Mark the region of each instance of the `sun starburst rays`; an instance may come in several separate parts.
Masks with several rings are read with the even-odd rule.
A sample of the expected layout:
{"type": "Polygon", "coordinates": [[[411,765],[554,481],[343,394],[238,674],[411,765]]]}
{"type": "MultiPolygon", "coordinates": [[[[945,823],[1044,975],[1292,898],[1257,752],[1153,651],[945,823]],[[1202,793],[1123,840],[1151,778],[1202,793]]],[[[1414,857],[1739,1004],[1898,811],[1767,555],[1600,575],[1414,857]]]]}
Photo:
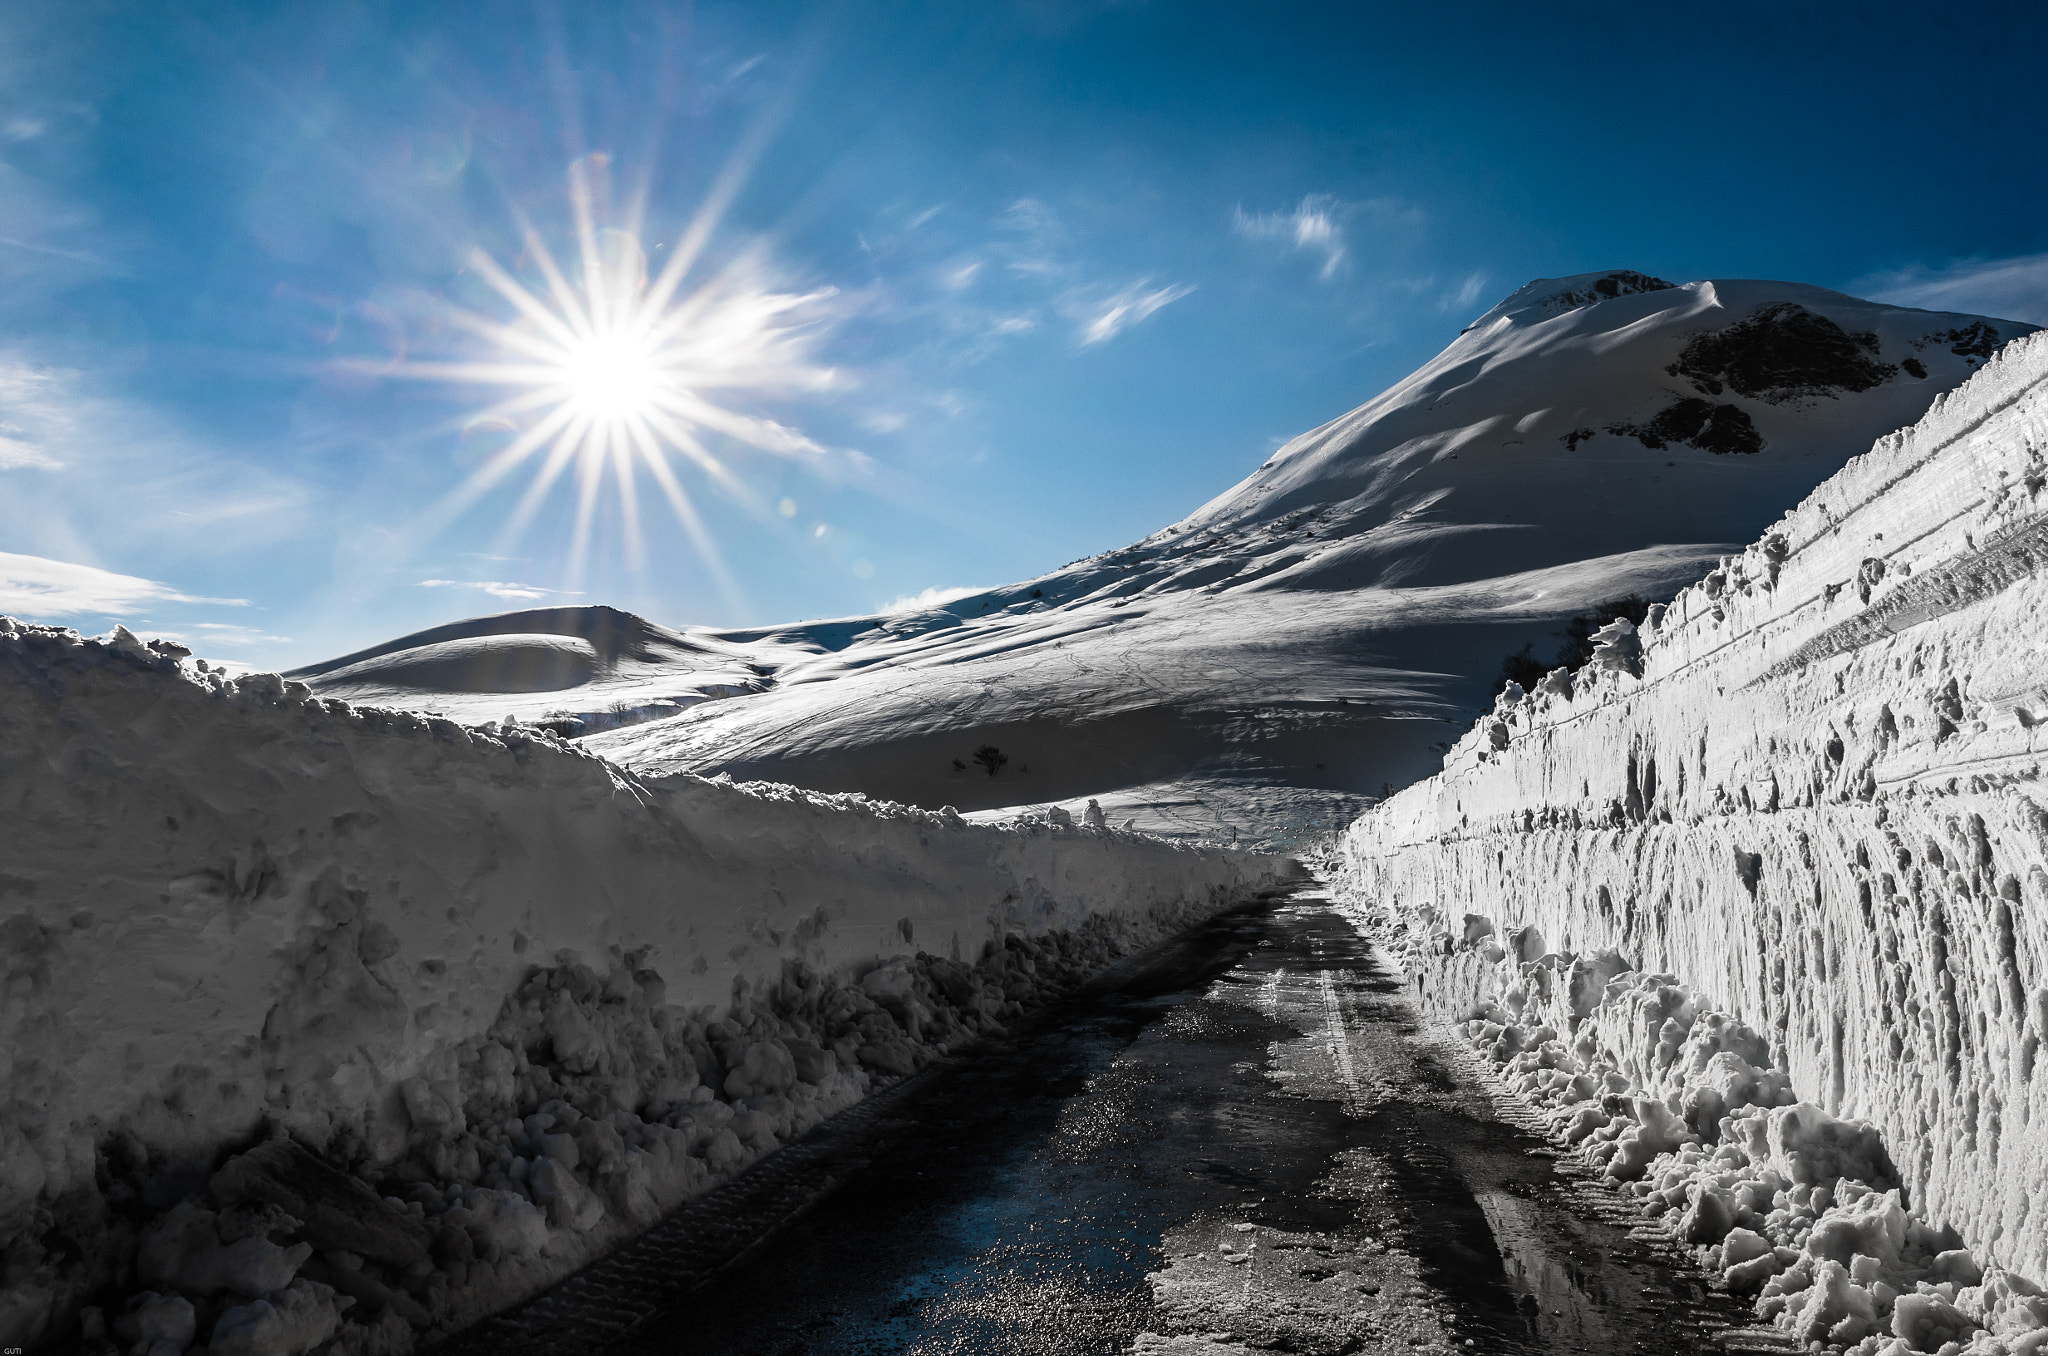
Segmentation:
{"type": "Polygon", "coordinates": [[[507,549],[527,531],[566,478],[574,505],[568,555],[569,587],[574,587],[610,525],[628,565],[640,569],[647,549],[637,482],[643,470],[716,580],[731,586],[711,535],[676,463],[690,467],[723,496],[762,516],[767,509],[707,442],[723,441],[783,457],[823,461],[830,454],[796,428],[732,407],[737,397],[824,386],[832,375],[809,361],[808,350],[827,291],[799,293],[769,287],[759,255],[744,254],[686,290],[729,193],[722,183],[652,277],[636,231],[600,229],[586,175],[571,177],[577,275],[573,280],[538,234],[527,228],[521,254],[510,269],[479,248],[470,255],[470,270],[505,304],[510,317],[496,318],[458,307],[447,312],[453,326],[494,349],[492,356],[465,361],[413,361],[377,365],[378,374],[511,389],[467,420],[466,427],[504,429],[510,440],[487,456],[428,517],[450,523],[525,470],[531,476],[501,527],[498,546],[507,549]]]}

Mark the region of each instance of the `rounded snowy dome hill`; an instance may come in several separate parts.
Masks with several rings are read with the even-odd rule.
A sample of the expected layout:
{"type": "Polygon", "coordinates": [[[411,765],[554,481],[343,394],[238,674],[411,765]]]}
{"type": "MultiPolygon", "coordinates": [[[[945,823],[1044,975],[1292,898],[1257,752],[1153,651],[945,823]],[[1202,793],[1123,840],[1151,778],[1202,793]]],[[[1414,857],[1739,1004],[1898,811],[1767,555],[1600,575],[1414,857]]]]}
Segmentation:
{"type": "Polygon", "coordinates": [[[523,693],[560,690],[587,683],[598,671],[598,655],[590,642],[579,637],[544,634],[500,633],[410,646],[386,655],[337,668],[324,675],[323,686],[334,689],[353,684],[387,683],[434,691],[523,693]]]}
{"type": "MultiPolygon", "coordinates": [[[[1113,818],[1156,830],[1297,841],[1337,825],[1365,801],[1437,769],[1443,748],[1490,700],[1505,671],[1534,672],[1579,658],[1589,626],[1671,596],[1742,546],[1878,437],[1915,421],[2007,341],[2036,328],[2019,322],[1888,306],[1801,284],[1750,280],[1672,281],[1615,269],[1529,283],[1480,317],[1432,361],[1370,402],[1293,440],[1236,486],[1142,542],[926,611],[731,631],[663,631],[646,659],[607,659],[572,693],[513,695],[408,691],[391,661],[380,660],[383,685],[341,691],[450,713],[566,709],[628,713],[582,724],[591,748],[645,773],[720,773],[975,812],[1097,797],[1113,818]]],[[[490,621],[503,632],[575,633],[510,617],[490,621]]],[[[460,627],[408,638],[409,647],[452,639],[460,627]]],[[[349,674],[310,677],[325,692],[349,674]]]]}
{"type": "Polygon", "coordinates": [[[362,704],[415,708],[474,722],[511,717],[559,724],[567,733],[618,722],[607,718],[644,709],[666,715],[708,695],[754,690],[759,678],[733,646],[693,639],[621,610],[602,605],[518,610],[435,627],[287,673],[327,696],[362,704]]]}

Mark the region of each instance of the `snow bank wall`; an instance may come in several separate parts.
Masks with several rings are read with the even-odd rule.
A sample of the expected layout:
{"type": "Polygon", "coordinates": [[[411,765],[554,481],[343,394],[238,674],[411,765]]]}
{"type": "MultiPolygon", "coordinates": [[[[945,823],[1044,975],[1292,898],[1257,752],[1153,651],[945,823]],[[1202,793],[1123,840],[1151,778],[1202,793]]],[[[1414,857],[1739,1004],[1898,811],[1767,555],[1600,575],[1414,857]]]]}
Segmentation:
{"type": "Polygon", "coordinates": [[[1828,480],[1742,556],[1732,557],[1631,635],[1613,632],[1588,668],[1507,694],[1447,756],[1444,771],[1361,817],[1343,838],[1343,887],[1359,900],[1456,936],[1473,913],[1508,931],[1533,924],[1549,947],[1587,954],[1612,948],[1644,971],[1667,971],[1769,1039],[1799,1098],[1878,1125],[1916,1208],[1953,1226],[1994,1261],[2027,1275],[2048,1275],[2048,1079],[2039,1067],[2048,1004],[2048,648],[2048,335],[2016,340],[1971,381],[1828,480]]]}
{"type": "MultiPolygon", "coordinates": [[[[931,1041],[931,968],[870,973],[887,960],[923,952],[973,966],[1006,939],[1091,928],[1137,943],[1275,884],[1279,861],[1049,822],[1006,828],[844,796],[680,778],[650,783],[547,737],[325,702],[269,674],[230,679],[160,643],[102,642],[0,619],[0,1243],[16,1261],[0,1294],[1,1337],[34,1341],[85,1293],[60,1274],[104,1234],[110,1144],[147,1166],[145,1196],[120,1209],[160,1212],[205,1183],[224,1150],[281,1130],[371,1180],[404,1154],[429,1165],[406,1175],[473,1184],[479,1167],[436,1163],[470,1116],[532,1113],[524,1052],[488,1049],[501,1016],[519,1017],[551,1062],[605,1083],[610,1105],[706,1138],[703,1078],[746,1060],[754,1094],[816,1091],[773,1070],[789,1056],[747,1051],[748,1003],[774,987],[833,999],[908,1025],[837,1042],[818,1018],[820,1114],[858,1094],[871,1070],[907,1072],[908,1042],[931,1041]],[[669,1068],[659,1034],[697,1042],[696,1067],[669,1068]],[[652,1039],[653,1054],[608,1047],[652,1039]]],[[[958,965],[940,977],[994,1017],[1004,995],[958,965]]],[[[792,1133],[788,1098],[770,1098],[779,1134],[792,1133]]],[[[744,1090],[729,1068],[724,1097],[744,1090]]]]}

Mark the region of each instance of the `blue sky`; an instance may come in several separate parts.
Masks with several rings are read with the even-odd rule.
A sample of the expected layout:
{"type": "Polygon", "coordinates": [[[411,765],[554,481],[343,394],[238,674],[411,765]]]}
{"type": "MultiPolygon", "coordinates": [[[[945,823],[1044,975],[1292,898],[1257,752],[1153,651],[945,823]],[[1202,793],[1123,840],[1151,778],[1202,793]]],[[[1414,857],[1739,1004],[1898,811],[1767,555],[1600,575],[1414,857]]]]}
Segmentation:
{"type": "Polygon", "coordinates": [[[1137,3],[446,5],[29,4],[0,21],[0,610],[99,632],[118,620],[265,666],[307,661],[450,618],[551,600],[614,603],[671,624],[744,624],[868,611],[927,589],[1004,583],[1142,537],[1235,483],[1287,438],[1372,397],[1528,278],[1626,266],[1673,278],[1768,276],[2048,323],[2048,178],[2033,104],[2048,26],[2032,7],[1599,6],[1137,3]],[[426,372],[499,360],[512,310],[476,253],[544,291],[527,233],[576,273],[575,181],[587,186],[602,251],[637,239],[654,273],[696,222],[714,224],[677,295],[698,296],[752,358],[714,393],[725,423],[693,426],[707,460],[670,458],[703,532],[693,540],[647,475],[637,477],[640,562],[629,560],[615,476],[601,483],[580,550],[573,469],[509,532],[536,460],[452,513],[451,495],[546,411],[474,418],[508,390],[426,372]]]}

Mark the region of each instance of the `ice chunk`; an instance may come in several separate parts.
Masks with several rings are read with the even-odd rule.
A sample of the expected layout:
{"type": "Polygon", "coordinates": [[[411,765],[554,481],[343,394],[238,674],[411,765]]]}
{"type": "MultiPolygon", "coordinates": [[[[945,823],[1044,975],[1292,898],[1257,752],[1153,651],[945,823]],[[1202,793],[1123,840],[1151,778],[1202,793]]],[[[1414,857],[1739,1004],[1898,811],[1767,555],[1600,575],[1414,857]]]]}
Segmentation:
{"type": "Polygon", "coordinates": [[[1635,1124],[1623,1132],[1616,1140],[1616,1152],[1607,1164],[1606,1172],[1609,1177],[1622,1181],[1631,1181],[1641,1177],[1651,1161],[1659,1155],[1676,1149],[1695,1139],[1662,1099],[1638,1096],[1633,1103],[1635,1124]]]}
{"type": "Polygon", "coordinates": [[[543,1157],[535,1162],[528,1178],[533,1204],[546,1210],[549,1223],[574,1233],[581,1233],[595,1226],[605,1213],[603,1202],[582,1183],[573,1171],[551,1157],[543,1157]]]}
{"type": "Polygon", "coordinates": [[[323,1284],[300,1280],[276,1295],[225,1311],[215,1324],[210,1343],[211,1356],[301,1356],[331,1339],[339,1325],[342,1311],[354,1303],[323,1284]]]}
{"type": "Polygon", "coordinates": [[[1765,1141],[1770,1160],[1794,1182],[1821,1184],[1844,1178],[1875,1183],[1890,1179],[1890,1165],[1876,1127],[1868,1122],[1837,1119],[1818,1106],[1804,1102],[1771,1110],[1766,1120],[1765,1141]]]}
{"type": "Polygon", "coordinates": [[[1950,1249],[1939,1253],[1933,1260],[1929,1268],[1930,1278],[1936,1282],[1950,1282],[1960,1288],[1978,1286],[1983,1280],[1983,1271],[1967,1249],[1950,1249]]]}
{"type": "Polygon", "coordinates": [[[458,1219],[454,1211],[449,1212],[450,1222],[465,1227],[471,1236],[478,1256],[526,1257],[536,1255],[547,1246],[547,1216],[524,1196],[502,1189],[477,1188],[465,1193],[461,1199],[462,1214],[458,1219]]]}
{"type": "Polygon", "coordinates": [[[1805,1288],[1796,1307],[1788,1309],[1790,1321],[1784,1325],[1798,1340],[1831,1342],[1839,1346],[1858,1341],[1875,1327],[1877,1317],[1875,1305],[1869,1293],[1854,1283],[1844,1265],[1832,1260],[1822,1260],[1815,1269],[1812,1284],[1805,1288]]]}
{"type": "Polygon", "coordinates": [[[114,1320],[113,1333],[124,1343],[153,1343],[167,1341],[182,1349],[191,1343],[197,1333],[197,1314],[191,1300],[181,1295],[163,1295],[153,1291],[144,1291],[130,1300],[131,1309],[114,1320]]]}
{"type": "Polygon", "coordinates": [[[1685,1242],[1696,1244],[1713,1244],[1721,1241],[1733,1227],[1736,1215],[1732,1193],[1709,1184],[1700,1186],[1692,1203],[1685,1212],[1678,1227],[1678,1236],[1685,1242]]]}
{"type": "MultiPolygon", "coordinates": [[[[759,1040],[747,1045],[738,1067],[728,1072],[724,1088],[730,1097],[748,1098],[785,1092],[797,1081],[799,1074],[791,1050],[781,1040],[759,1040]]],[[[890,988],[892,998],[903,995],[898,1001],[910,1001],[907,982],[902,989],[890,988]]]]}
{"type": "Polygon", "coordinates": [[[1892,1333],[1906,1340],[1916,1350],[1933,1351],[1950,1341],[1967,1341],[1978,1325],[1946,1299],[1935,1293],[1902,1294],[1895,1302],[1892,1315],[1892,1333]]]}
{"type": "Polygon", "coordinates": [[[784,1038],[781,1043],[788,1053],[797,1078],[806,1083],[820,1087],[839,1072],[838,1060],[814,1041],[784,1038]]]}
{"type": "Polygon", "coordinates": [[[1594,648],[1590,663],[1594,669],[1624,672],[1632,676],[1638,675],[1641,650],[1634,624],[1625,618],[1616,618],[1591,636],[1594,648]]]}
{"type": "Polygon", "coordinates": [[[181,1204],[146,1230],[137,1249],[137,1274],[145,1283],[160,1284],[197,1295],[210,1296],[224,1289],[252,1298],[285,1288],[313,1249],[304,1242],[285,1249],[262,1235],[245,1237],[223,1246],[218,1236],[216,1215],[188,1201],[181,1204]]]}
{"type": "MultiPolygon", "coordinates": [[[[1853,1204],[1839,1205],[1813,1225],[1805,1246],[1808,1253],[1847,1265],[1856,1254],[1864,1254],[1883,1263],[1896,1263],[1906,1238],[1907,1216],[1898,1190],[1866,1194],[1853,1204]]],[[[1969,1274],[1976,1276],[1973,1265],[1969,1274]]]]}
{"type": "Polygon", "coordinates": [[[215,1198],[225,1205],[275,1205],[303,1221],[302,1236],[321,1249],[350,1251],[403,1269],[426,1259],[429,1243],[424,1225],[409,1214],[394,1209],[361,1180],[345,1173],[289,1138],[278,1137],[229,1160],[214,1175],[210,1185],[215,1198]]]}

